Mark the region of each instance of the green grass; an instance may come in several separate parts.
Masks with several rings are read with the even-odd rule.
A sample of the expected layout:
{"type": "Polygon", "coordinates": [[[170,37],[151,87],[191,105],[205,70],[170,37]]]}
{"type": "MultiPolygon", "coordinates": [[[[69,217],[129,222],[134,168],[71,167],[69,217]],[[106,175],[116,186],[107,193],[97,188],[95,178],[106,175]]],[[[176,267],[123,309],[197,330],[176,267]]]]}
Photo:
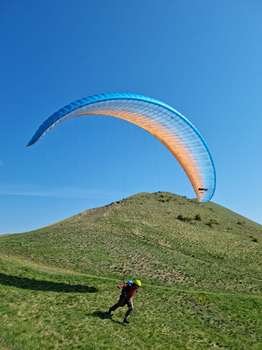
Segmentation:
{"type": "Polygon", "coordinates": [[[136,311],[134,315],[130,317],[131,323],[126,327],[121,324],[124,310],[120,310],[114,314],[113,320],[101,318],[102,314],[118,297],[115,280],[74,274],[60,270],[46,268],[20,260],[1,259],[0,291],[1,337],[9,349],[121,349],[127,346],[131,349],[254,349],[258,349],[262,344],[262,321],[261,317],[262,297],[238,293],[218,293],[193,290],[181,290],[174,287],[157,286],[152,284],[146,284],[140,291],[135,303],[136,311]],[[74,292],[67,292],[69,286],[78,286],[74,292]],[[77,292],[80,285],[88,289],[84,292],[77,292]]]}
{"type": "Polygon", "coordinates": [[[88,211],[51,226],[25,234],[0,237],[0,349],[122,349],[127,346],[131,349],[262,349],[262,270],[261,266],[262,248],[262,227],[214,203],[203,204],[166,193],[140,194],[105,207],[88,211]],[[118,310],[112,320],[103,317],[103,312],[118,299],[119,291],[115,284],[130,276],[139,276],[144,284],[135,300],[135,312],[130,318],[131,323],[127,327],[121,324],[125,309],[118,310]]]}

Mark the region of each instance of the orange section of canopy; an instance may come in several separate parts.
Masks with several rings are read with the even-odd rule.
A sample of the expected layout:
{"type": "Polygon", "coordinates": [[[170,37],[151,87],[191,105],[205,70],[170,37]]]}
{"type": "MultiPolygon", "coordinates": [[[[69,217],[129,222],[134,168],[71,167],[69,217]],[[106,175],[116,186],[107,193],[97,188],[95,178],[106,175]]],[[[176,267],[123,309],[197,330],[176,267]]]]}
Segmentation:
{"type": "Polygon", "coordinates": [[[166,127],[142,114],[135,113],[126,111],[112,110],[106,109],[99,109],[93,110],[91,109],[87,111],[79,111],[78,115],[96,115],[116,117],[125,120],[138,126],[144,129],[161,141],[177,159],[188,176],[196,193],[199,200],[201,200],[203,194],[198,189],[203,187],[203,183],[201,174],[197,165],[196,161],[193,156],[178,135],[175,135],[173,129],[172,132],[166,127]]]}

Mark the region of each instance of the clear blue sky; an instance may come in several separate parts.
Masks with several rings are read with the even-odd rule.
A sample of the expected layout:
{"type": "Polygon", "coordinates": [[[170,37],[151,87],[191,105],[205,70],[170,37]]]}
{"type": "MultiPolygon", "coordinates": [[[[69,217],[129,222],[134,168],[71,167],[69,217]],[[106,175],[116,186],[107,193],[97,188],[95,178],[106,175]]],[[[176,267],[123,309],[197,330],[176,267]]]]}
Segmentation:
{"type": "Polygon", "coordinates": [[[147,133],[131,124],[116,119],[96,118],[86,118],[64,122],[32,148],[24,147],[40,123],[57,109],[75,99],[102,92],[128,91],[144,94],[164,101],[188,117],[198,128],[204,136],[213,155],[217,171],[217,189],[213,200],[262,224],[262,193],[261,178],[262,124],[261,103],[262,81],[262,27],[261,23],[262,5],[260,0],[182,1],[161,0],[61,1],[54,0],[38,1],[13,1],[1,0],[0,5],[0,28],[1,44],[0,67],[1,114],[0,145],[0,233],[15,232],[33,229],[59,220],[88,208],[101,205],[137,192],[165,190],[192,197],[194,193],[186,177],[176,161],[161,143],[147,133]]]}

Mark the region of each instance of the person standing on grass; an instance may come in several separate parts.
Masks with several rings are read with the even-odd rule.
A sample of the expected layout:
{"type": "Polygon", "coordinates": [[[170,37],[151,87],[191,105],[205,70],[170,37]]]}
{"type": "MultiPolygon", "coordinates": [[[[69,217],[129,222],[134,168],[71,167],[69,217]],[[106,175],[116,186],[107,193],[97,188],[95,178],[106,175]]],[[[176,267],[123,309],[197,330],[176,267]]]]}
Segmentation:
{"type": "Polygon", "coordinates": [[[133,304],[133,300],[137,292],[139,287],[141,287],[142,283],[139,279],[135,279],[134,281],[129,281],[126,283],[119,285],[118,284],[118,288],[122,289],[121,294],[117,303],[109,308],[108,312],[107,312],[109,316],[112,316],[112,312],[116,310],[117,308],[122,307],[126,305],[128,306],[128,310],[127,310],[123,320],[123,324],[124,323],[128,324],[129,322],[127,319],[128,317],[132,312],[134,308],[133,304]]]}

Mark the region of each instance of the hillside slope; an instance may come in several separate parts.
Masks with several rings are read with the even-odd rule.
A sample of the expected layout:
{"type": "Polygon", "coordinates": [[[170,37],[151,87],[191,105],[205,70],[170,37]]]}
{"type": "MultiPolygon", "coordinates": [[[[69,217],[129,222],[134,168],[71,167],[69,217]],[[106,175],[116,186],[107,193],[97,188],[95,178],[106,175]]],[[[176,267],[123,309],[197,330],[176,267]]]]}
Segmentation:
{"type": "Polygon", "coordinates": [[[262,227],[214,203],[204,204],[168,193],[142,193],[101,208],[90,210],[58,223],[29,233],[0,237],[0,350],[74,349],[93,350],[121,349],[192,350],[228,349],[235,350],[258,350],[262,348],[262,271],[261,267],[262,237],[262,227]],[[105,310],[117,300],[120,291],[115,287],[120,280],[131,276],[139,276],[144,283],[135,300],[135,312],[131,318],[131,324],[126,327],[121,323],[125,310],[118,310],[112,320],[105,317],[105,310]]]}
{"type": "Polygon", "coordinates": [[[22,257],[41,264],[58,267],[84,273],[121,278],[136,275],[147,281],[179,286],[212,290],[233,291],[252,293],[259,293],[262,289],[262,226],[214,203],[201,203],[168,193],[159,192],[150,194],[146,193],[141,193],[101,208],[89,210],[66,220],[30,233],[0,237],[0,254],[22,257]]]}

